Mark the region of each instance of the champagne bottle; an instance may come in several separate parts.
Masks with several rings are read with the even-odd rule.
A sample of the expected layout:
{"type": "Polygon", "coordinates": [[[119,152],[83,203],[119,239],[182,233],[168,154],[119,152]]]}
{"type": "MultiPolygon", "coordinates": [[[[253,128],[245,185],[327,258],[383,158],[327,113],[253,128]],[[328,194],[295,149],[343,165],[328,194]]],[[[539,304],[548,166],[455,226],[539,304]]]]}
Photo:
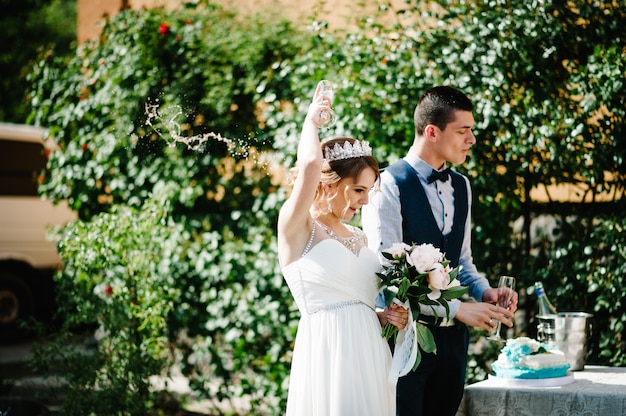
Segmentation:
{"type": "Polygon", "coordinates": [[[557,315],[557,311],[556,309],[549,300],[545,293],[543,285],[541,282],[535,282],[535,290],[538,300],[539,311],[539,315],[557,315]]]}

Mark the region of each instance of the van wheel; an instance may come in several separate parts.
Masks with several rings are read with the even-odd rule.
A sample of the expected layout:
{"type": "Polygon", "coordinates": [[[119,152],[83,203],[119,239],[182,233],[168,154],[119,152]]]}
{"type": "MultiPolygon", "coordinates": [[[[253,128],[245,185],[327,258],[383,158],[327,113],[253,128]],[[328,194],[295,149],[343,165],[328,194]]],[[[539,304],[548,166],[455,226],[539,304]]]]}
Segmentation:
{"type": "Polygon", "coordinates": [[[18,276],[10,272],[0,272],[0,341],[9,341],[21,339],[25,335],[25,331],[19,328],[20,323],[26,319],[32,316],[34,304],[32,292],[26,283],[18,276]]]}

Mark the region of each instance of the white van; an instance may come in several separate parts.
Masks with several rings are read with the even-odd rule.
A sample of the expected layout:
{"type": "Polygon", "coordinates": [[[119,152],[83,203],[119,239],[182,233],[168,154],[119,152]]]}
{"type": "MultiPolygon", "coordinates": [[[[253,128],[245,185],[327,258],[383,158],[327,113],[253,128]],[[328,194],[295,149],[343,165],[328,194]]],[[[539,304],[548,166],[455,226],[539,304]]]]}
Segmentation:
{"type": "Polygon", "coordinates": [[[19,323],[32,317],[44,322],[51,319],[55,306],[55,295],[52,274],[59,267],[60,261],[54,242],[48,240],[47,235],[48,227],[76,219],[76,215],[69,209],[66,203],[56,205],[38,196],[37,190],[39,177],[46,165],[46,148],[43,141],[44,129],[31,126],[6,123],[0,123],[0,342],[11,342],[21,338],[25,335],[19,323]]]}

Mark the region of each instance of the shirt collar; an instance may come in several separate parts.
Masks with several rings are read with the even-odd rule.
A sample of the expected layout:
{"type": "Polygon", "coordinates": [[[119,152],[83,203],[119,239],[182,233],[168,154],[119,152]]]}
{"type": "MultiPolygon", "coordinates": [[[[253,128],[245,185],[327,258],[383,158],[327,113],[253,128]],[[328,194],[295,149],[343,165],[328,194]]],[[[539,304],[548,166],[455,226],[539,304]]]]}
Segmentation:
{"type": "MultiPolygon", "coordinates": [[[[418,174],[422,180],[426,181],[429,175],[431,174],[432,170],[437,170],[430,165],[418,156],[413,151],[409,151],[407,155],[403,159],[412,166],[418,174]]],[[[445,169],[447,167],[445,164],[441,170],[445,169]]]]}

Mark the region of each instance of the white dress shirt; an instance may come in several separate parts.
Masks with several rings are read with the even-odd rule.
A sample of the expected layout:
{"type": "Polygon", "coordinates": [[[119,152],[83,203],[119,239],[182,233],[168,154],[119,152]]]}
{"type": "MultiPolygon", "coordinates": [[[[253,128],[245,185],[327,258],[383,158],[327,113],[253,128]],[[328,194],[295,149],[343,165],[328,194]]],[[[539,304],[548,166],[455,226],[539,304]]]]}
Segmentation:
{"type": "MultiPolygon", "coordinates": [[[[362,227],[367,236],[369,247],[379,253],[383,250],[398,242],[402,242],[402,220],[399,190],[394,178],[390,173],[383,171],[379,182],[370,193],[369,204],[362,207],[362,227]]],[[[428,184],[427,179],[434,168],[417,156],[414,152],[410,151],[404,159],[417,173],[431,207],[433,215],[443,235],[447,235],[451,232],[454,215],[454,192],[451,179],[444,182],[438,181],[428,184]]],[[[468,216],[466,221],[459,262],[460,271],[457,277],[463,286],[467,286],[470,296],[477,300],[482,301],[483,292],[491,286],[485,277],[478,273],[477,269],[473,262],[471,250],[471,191],[468,178],[464,177],[467,186],[468,204],[468,216]]],[[[450,304],[450,318],[454,317],[460,305],[460,300],[452,300],[450,304]]],[[[435,315],[429,306],[422,308],[421,314],[429,315],[435,315]]],[[[437,306],[436,311],[437,316],[445,316],[445,309],[437,306]]]]}

